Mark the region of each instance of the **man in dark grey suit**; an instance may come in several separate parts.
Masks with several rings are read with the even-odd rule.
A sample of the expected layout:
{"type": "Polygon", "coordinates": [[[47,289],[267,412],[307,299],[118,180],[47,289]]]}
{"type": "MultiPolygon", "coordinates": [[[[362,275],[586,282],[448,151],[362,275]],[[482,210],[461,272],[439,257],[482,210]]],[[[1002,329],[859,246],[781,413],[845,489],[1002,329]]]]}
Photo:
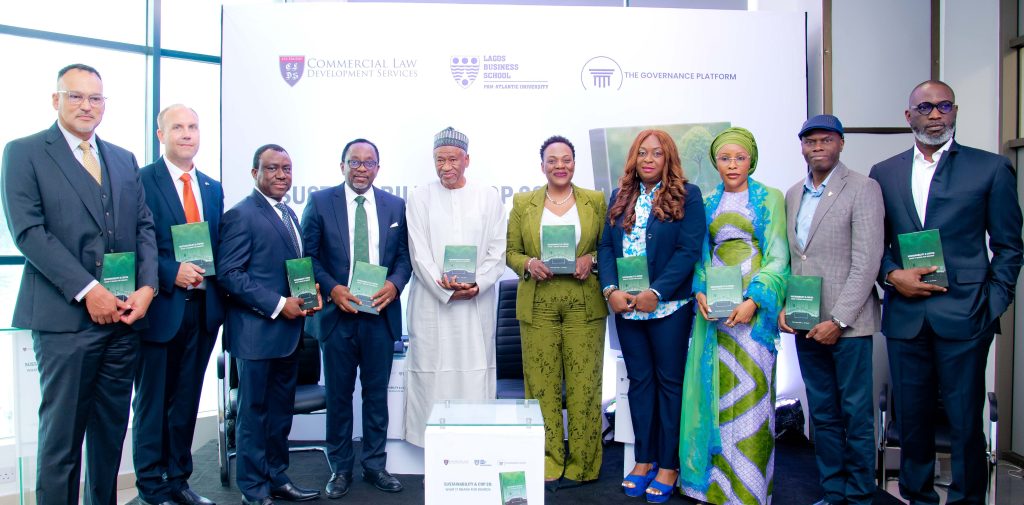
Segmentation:
{"type": "Polygon", "coordinates": [[[839,119],[830,115],[819,115],[806,120],[798,135],[808,168],[806,177],[790,188],[786,194],[788,234],[792,275],[821,277],[820,322],[808,331],[795,331],[786,324],[784,309],[779,316],[780,329],[795,334],[796,347],[815,436],[815,452],[824,497],[817,505],[871,505],[875,488],[873,477],[874,445],[872,386],[872,335],[880,329],[880,307],[874,285],[883,253],[884,212],[881,192],[877,183],[866,176],[850,170],[839,160],[844,144],[844,129],[839,119]]]}
{"type": "Polygon", "coordinates": [[[59,119],[49,129],[9,143],[4,152],[1,174],[5,216],[14,242],[27,260],[14,312],[13,326],[31,329],[40,378],[42,398],[39,413],[36,502],[40,504],[77,504],[83,437],[87,443],[85,504],[115,504],[116,481],[127,420],[143,318],[157,290],[157,256],[152,217],[147,207],[135,157],[130,152],[99,139],[94,132],[103,117],[105,102],[101,77],[94,68],[76,63],[60,70],[52,102],[59,119]],[[99,283],[106,253],[136,253],[136,290],[121,301],[99,283]]]}

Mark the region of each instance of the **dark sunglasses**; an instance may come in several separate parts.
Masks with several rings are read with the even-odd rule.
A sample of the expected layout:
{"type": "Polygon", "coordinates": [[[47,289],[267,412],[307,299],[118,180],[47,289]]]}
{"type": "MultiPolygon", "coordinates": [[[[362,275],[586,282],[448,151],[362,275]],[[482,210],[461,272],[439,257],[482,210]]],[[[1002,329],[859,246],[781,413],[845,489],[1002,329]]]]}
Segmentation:
{"type": "Polygon", "coordinates": [[[916,111],[922,115],[927,115],[937,108],[941,114],[949,114],[955,106],[951,101],[946,100],[938,103],[922,102],[913,107],[916,111]]]}

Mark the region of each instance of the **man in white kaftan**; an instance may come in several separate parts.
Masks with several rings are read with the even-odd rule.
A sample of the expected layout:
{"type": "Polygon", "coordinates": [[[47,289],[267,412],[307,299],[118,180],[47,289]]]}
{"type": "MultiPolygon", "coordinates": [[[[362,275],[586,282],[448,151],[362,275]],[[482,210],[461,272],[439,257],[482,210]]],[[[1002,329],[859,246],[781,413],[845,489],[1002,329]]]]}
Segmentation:
{"type": "Polygon", "coordinates": [[[469,161],[466,136],[450,127],[435,135],[434,156],[439,181],[415,188],[409,194],[407,205],[410,251],[415,279],[411,285],[408,310],[409,352],[406,361],[406,403],[405,416],[406,440],[418,446],[423,446],[426,423],[435,402],[451,399],[472,400],[494,400],[496,393],[495,343],[496,306],[495,285],[505,271],[506,214],[497,191],[493,187],[467,182],[464,173],[469,161]],[[476,283],[459,283],[442,275],[445,245],[477,245],[476,283]]]}

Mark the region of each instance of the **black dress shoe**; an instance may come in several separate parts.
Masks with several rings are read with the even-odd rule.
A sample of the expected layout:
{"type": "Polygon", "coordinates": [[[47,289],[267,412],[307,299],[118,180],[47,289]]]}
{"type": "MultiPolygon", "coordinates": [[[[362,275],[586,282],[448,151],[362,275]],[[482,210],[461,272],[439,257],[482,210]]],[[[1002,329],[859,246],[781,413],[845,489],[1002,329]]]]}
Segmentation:
{"type": "Polygon", "coordinates": [[[248,500],[243,497],[242,501],[242,505],[274,505],[274,500],[270,497],[266,497],[261,499],[253,500],[252,501],[248,500]]]}
{"type": "Polygon", "coordinates": [[[145,500],[140,497],[139,500],[143,505],[177,505],[176,501],[170,500],[159,502],[149,501],[145,500]]]}
{"type": "Polygon", "coordinates": [[[189,488],[187,487],[171,494],[175,503],[182,505],[217,505],[213,501],[198,494],[189,488]]]}
{"type": "Polygon", "coordinates": [[[364,470],[363,475],[364,480],[372,484],[379,490],[392,493],[403,491],[403,487],[399,480],[383,469],[375,471],[364,470]]]}
{"type": "Polygon", "coordinates": [[[287,501],[293,501],[297,502],[308,501],[318,498],[320,494],[319,490],[299,488],[291,482],[271,490],[271,496],[274,498],[287,501]]]}
{"type": "Polygon", "coordinates": [[[352,479],[351,472],[342,472],[340,473],[333,473],[326,485],[325,490],[326,497],[330,499],[337,499],[346,495],[349,491],[352,479]]]}

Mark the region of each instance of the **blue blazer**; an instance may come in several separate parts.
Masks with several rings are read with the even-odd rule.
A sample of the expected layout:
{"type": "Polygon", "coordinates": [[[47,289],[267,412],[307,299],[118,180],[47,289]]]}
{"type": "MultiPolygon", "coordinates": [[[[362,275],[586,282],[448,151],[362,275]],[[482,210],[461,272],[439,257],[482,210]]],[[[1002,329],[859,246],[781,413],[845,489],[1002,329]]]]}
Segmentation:
{"type": "MultiPolygon", "coordinates": [[[[160,292],[154,299],[147,313],[150,324],[150,329],[142,334],[142,340],[154,342],[168,342],[175,336],[181,324],[185,306],[186,289],[177,287],[174,282],[181,264],[176,260],[170,228],[174,225],[186,224],[184,209],[163,157],[140,170],[140,177],[146,192],[146,202],[153,215],[158,252],[158,267],[160,292]]],[[[204,218],[209,224],[212,248],[216,258],[219,244],[219,229],[223,206],[223,191],[220,183],[195,169],[193,172],[198,178],[204,218]]],[[[223,306],[215,275],[206,278],[206,331],[215,335],[224,319],[223,306]]]]}
{"type": "MultiPolygon", "coordinates": [[[[692,297],[692,284],[694,269],[701,256],[702,246],[707,233],[702,195],[700,189],[695,185],[687,183],[684,187],[687,193],[683,219],[679,221],[659,221],[652,211],[647,224],[646,249],[650,286],[662,295],[663,301],[682,300],[692,297]]],[[[598,251],[599,276],[602,289],[607,286],[619,284],[615,259],[623,256],[622,246],[624,231],[622,226],[623,216],[616,217],[615,226],[610,225],[606,215],[604,229],[598,251]]],[[[612,193],[608,206],[609,211],[614,204],[618,193],[616,188],[612,193]]]]}
{"type": "MultiPolygon", "coordinates": [[[[335,286],[348,284],[350,276],[349,270],[351,247],[349,240],[346,189],[343,184],[329,189],[313,192],[303,214],[302,221],[302,233],[307,255],[312,257],[315,277],[325,297],[329,295],[335,286]]],[[[407,226],[405,216],[405,201],[373,186],[377,214],[379,245],[378,256],[381,266],[388,268],[387,279],[393,283],[400,294],[409,280],[412,268],[409,254],[407,226]]],[[[327,339],[341,318],[342,312],[336,305],[325,301],[324,308],[306,323],[307,332],[321,340],[327,339]]],[[[384,309],[381,315],[387,320],[391,338],[397,340],[401,338],[401,299],[397,298],[384,309]]]]}
{"type": "MultiPolygon", "coordinates": [[[[75,296],[91,282],[99,279],[105,250],[102,208],[86,184],[96,184],[75,157],[55,122],[50,128],[30,136],[12,141],[5,147],[2,164],[3,206],[12,238],[26,260],[14,311],[13,326],[48,332],[77,332],[94,325],[83,302],[75,301],[75,296]]],[[[147,206],[136,160],[133,153],[95,137],[99,153],[106,172],[113,203],[115,225],[111,246],[115,252],[136,252],[136,286],[151,286],[157,293],[157,253],[152,216],[147,206]]],[[[145,329],[148,317],[133,324],[134,329],[145,329]]]]}
{"type": "MultiPolygon", "coordinates": [[[[289,320],[280,315],[275,319],[270,319],[281,298],[290,296],[285,260],[299,257],[289,233],[276,209],[272,208],[262,194],[256,190],[222,215],[220,234],[220,246],[216,259],[217,276],[221,287],[226,294],[224,332],[228,349],[236,358],[254,360],[288,357],[297,347],[303,330],[303,318],[289,320]]],[[[297,223],[294,213],[289,209],[290,216],[297,223]]]]}
{"type": "Polygon", "coordinates": [[[885,207],[885,248],[879,275],[881,284],[892,270],[902,268],[897,236],[902,233],[939,229],[949,283],[948,292],[913,300],[902,296],[891,286],[886,285],[882,329],[887,338],[902,339],[915,338],[926,319],[937,334],[950,339],[972,339],[998,330],[998,319],[1013,299],[1015,284],[1022,263],[1022,217],[1013,167],[1006,157],[953,143],[949,150],[943,154],[936,168],[929,191],[925,223],[921,223],[914,203],[911,187],[913,148],[875,165],[869,175],[881,185],[885,207]],[[986,232],[993,255],[990,262],[986,246],[986,232]]]}

